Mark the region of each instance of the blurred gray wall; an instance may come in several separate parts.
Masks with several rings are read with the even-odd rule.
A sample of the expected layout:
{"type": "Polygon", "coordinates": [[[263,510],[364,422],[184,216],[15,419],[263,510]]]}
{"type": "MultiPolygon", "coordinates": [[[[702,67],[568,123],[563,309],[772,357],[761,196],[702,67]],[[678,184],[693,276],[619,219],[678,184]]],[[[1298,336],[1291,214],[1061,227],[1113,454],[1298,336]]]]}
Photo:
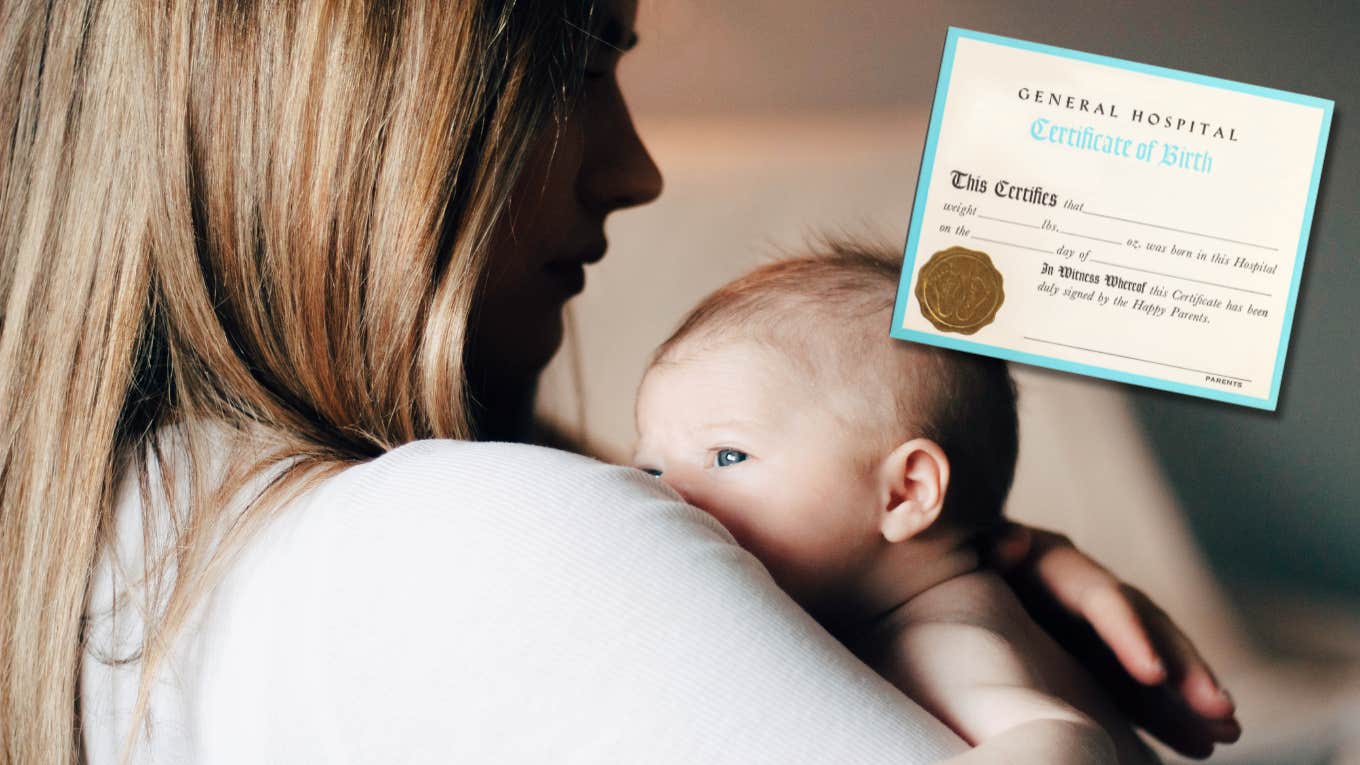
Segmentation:
{"type": "MultiPolygon", "coordinates": [[[[1130,387],[1136,409],[1210,560],[1231,583],[1286,583],[1349,596],[1360,594],[1360,312],[1360,216],[1357,166],[1360,132],[1354,116],[1360,89],[1360,3],[1098,2],[896,2],[889,0],[641,0],[643,44],[624,67],[625,88],[645,137],[647,125],[704,115],[736,116],[925,110],[931,102],[946,27],[950,24],[1333,99],[1336,109],[1277,412],[1269,413],[1130,387]]],[[[899,178],[909,194],[916,176],[910,171],[899,178]]],[[[918,139],[904,150],[919,158],[918,139]]]]}

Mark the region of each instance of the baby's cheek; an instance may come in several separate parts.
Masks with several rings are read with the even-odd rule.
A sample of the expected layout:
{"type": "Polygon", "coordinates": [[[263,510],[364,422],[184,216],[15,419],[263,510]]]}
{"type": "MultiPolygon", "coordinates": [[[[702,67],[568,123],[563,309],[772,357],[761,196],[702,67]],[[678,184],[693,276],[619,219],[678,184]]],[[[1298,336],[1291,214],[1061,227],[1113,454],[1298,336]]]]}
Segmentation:
{"type": "Polygon", "coordinates": [[[739,541],[744,540],[751,540],[757,538],[761,530],[761,526],[758,511],[747,503],[737,500],[731,497],[716,497],[711,500],[705,509],[727,527],[739,541]]]}
{"type": "Polygon", "coordinates": [[[790,547],[795,549],[797,558],[802,564],[828,574],[853,564],[856,557],[862,555],[866,545],[875,535],[872,513],[873,497],[857,491],[849,481],[841,481],[838,486],[823,484],[823,490],[810,487],[798,509],[796,523],[789,529],[790,547]]]}
{"type": "MultiPolygon", "coordinates": [[[[675,481],[671,485],[691,504],[703,510],[717,519],[730,529],[741,520],[741,509],[739,503],[734,503],[731,497],[725,496],[723,492],[705,484],[701,481],[690,483],[675,481]]],[[[665,473],[662,480],[666,480],[665,473]]]]}
{"type": "Polygon", "coordinates": [[[780,537],[786,532],[781,527],[781,509],[774,499],[761,500],[733,487],[722,487],[708,492],[696,504],[722,523],[739,543],[760,557],[767,554],[772,550],[784,547],[780,537]]]}

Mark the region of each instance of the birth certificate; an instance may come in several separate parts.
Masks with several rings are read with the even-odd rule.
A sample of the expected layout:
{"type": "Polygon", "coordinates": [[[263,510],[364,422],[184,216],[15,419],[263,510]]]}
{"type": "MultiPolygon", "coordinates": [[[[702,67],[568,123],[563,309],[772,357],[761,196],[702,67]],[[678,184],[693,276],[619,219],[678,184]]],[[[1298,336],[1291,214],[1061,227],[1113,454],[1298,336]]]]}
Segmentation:
{"type": "Polygon", "coordinates": [[[1333,107],[1329,100],[950,27],[947,36],[918,183],[891,334],[902,339],[1265,409],[1275,409],[1333,107]]]}

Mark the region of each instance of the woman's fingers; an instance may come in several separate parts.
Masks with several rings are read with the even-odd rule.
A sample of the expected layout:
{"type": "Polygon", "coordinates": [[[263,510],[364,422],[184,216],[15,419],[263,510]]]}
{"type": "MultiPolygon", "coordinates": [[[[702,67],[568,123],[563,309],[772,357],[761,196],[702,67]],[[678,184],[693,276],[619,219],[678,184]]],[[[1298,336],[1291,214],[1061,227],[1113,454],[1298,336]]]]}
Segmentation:
{"type": "Polygon", "coordinates": [[[1235,710],[1231,697],[1219,686],[1208,665],[1193,644],[1166,614],[1141,591],[1120,581],[1104,568],[1056,535],[1044,540],[1041,533],[1039,545],[1057,542],[1037,564],[1037,573],[1063,607],[1088,622],[1114,654],[1129,675],[1145,685],[1168,684],[1184,699],[1189,710],[1207,720],[1230,720],[1235,710]]]}
{"type": "Polygon", "coordinates": [[[985,551],[991,563],[1007,573],[1029,607],[1068,649],[1076,652],[1114,695],[1136,723],[1184,755],[1206,758],[1215,744],[1235,741],[1241,733],[1230,697],[1220,689],[1206,662],[1172,620],[1139,590],[1123,582],[1072,545],[1066,537],[1052,532],[1012,524],[1002,529],[985,551]]]}
{"type": "Polygon", "coordinates": [[[1076,609],[1086,621],[1090,623],[1100,637],[1113,652],[1127,673],[1143,685],[1158,685],[1167,679],[1167,668],[1134,605],[1125,597],[1117,581],[1111,575],[1107,578],[1090,584],[1087,591],[1081,595],[1076,609]]]}
{"type": "Polygon", "coordinates": [[[1235,710],[1232,700],[1220,687],[1207,664],[1192,643],[1166,614],[1139,590],[1128,585],[1121,585],[1124,594],[1150,632],[1158,654],[1164,658],[1167,670],[1166,681],[1154,689],[1155,695],[1145,707],[1147,711],[1144,727],[1187,756],[1208,757],[1215,744],[1236,742],[1241,734],[1241,726],[1233,717],[1235,710]]]}
{"type": "Polygon", "coordinates": [[[1028,558],[1031,552],[1033,538],[1029,527],[1009,521],[1000,533],[996,535],[984,553],[989,559],[990,564],[1002,570],[1011,570],[1018,566],[1028,558]]]}
{"type": "Polygon", "coordinates": [[[1191,710],[1212,723],[1225,723],[1214,727],[1226,735],[1232,735],[1231,739],[1215,737],[1221,741],[1235,740],[1241,729],[1233,719],[1235,705],[1229,694],[1217,681],[1210,668],[1193,644],[1176,626],[1168,616],[1140,591],[1128,585],[1124,586],[1130,601],[1137,606],[1146,622],[1152,627],[1159,652],[1165,656],[1171,670],[1168,684],[1174,686],[1191,710]]]}
{"type": "Polygon", "coordinates": [[[1208,726],[1199,721],[1177,696],[1163,686],[1153,687],[1141,686],[1140,698],[1133,721],[1183,756],[1202,759],[1212,755],[1216,741],[1220,740],[1208,726]]]}
{"type": "Polygon", "coordinates": [[[1053,596],[1067,611],[1089,623],[1114,654],[1127,673],[1140,682],[1151,685],[1163,682],[1167,676],[1165,664],[1146,628],[1138,610],[1126,595],[1119,580],[1107,570],[1073,546],[1066,538],[1056,534],[1034,530],[1036,553],[1041,556],[1036,564],[1036,574],[1053,596]]]}
{"type": "Polygon", "coordinates": [[[1234,743],[1240,738],[1242,731],[1240,723],[1234,718],[1230,719],[1213,720],[1209,725],[1210,733],[1216,743],[1234,743]]]}

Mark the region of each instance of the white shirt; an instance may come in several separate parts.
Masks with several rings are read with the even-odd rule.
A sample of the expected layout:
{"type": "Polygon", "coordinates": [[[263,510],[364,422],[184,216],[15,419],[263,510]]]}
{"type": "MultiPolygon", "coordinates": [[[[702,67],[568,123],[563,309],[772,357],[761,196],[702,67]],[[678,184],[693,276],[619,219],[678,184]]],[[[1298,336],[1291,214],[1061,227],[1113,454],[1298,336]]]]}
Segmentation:
{"type": "MultiPolygon", "coordinates": [[[[643,472],[552,449],[511,443],[421,441],[335,475],[286,505],[242,547],[179,636],[151,691],[149,731],[139,737],[133,763],[562,762],[925,763],[962,751],[963,743],[939,722],[852,656],[779,589],[762,566],[713,519],[643,472]]],[[[88,612],[90,644],[82,666],[82,730],[90,765],[117,763],[136,699],[140,663],[109,665],[94,655],[138,645],[141,623],[129,607],[110,620],[113,561],[140,567],[141,503],[135,481],[126,481],[118,505],[119,552],[106,554],[96,570],[88,612]]]]}

